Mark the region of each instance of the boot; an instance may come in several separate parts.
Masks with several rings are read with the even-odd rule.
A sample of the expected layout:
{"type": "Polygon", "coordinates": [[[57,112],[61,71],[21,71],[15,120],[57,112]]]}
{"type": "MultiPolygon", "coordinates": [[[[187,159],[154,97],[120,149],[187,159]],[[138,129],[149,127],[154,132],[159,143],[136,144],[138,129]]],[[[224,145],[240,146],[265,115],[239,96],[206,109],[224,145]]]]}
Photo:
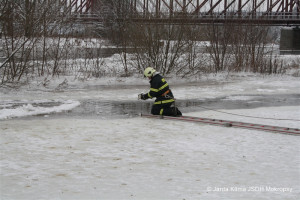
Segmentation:
{"type": "Polygon", "coordinates": [[[178,117],[182,116],[182,114],[180,110],[176,107],[176,116],[178,117]]]}
{"type": "Polygon", "coordinates": [[[177,107],[172,107],[173,113],[174,118],[175,117],[179,117],[183,115],[182,114],[177,107]]]}

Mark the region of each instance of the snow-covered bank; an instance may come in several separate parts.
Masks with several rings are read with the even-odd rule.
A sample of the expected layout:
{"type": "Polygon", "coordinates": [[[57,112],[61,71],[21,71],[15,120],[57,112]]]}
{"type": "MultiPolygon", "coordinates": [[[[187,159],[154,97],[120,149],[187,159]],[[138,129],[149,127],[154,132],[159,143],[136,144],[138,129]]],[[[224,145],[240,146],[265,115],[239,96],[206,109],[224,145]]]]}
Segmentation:
{"type": "MultiPolygon", "coordinates": [[[[58,119],[14,120],[0,121],[1,143],[1,199],[8,199],[179,199],[283,199],[297,199],[300,194],[300,178],[299,169],[300,165],[299,148],[300,137],[251,130],[219,127],[185,122],[138,118],[112,120],[58,119]],[[290,189],[285,192],[283,188],[290,189]]],[[[264,108],[256,109],[254,113],[264,113],[268,116],[273,116],[280,112],[285,116],[294,115],[299,116],[298,107],[288,109],[264,108]]],[[[205,116],[215,116],[214,111],[205,112],[205,116]]],[[[201,112],[189,114],[196,116],[204,116],[201,112]]],[[[249,110],[242,110],[246,114],[254,114],[249,110]]],[[[221,112],[218,117],[226,117],[221,112]]]]}
{"type": "MultiPolygon", "coordinates": [[[[141,76],[131,77],[109,77],[96,79],[92,79],[83,82],[78,80],[74,80],[74,77],[53,78],[46,87],[42,86],[41,81],[35,81],[16,90],[3,88],[0,88],[0,100],[18,100],[22,99],[31,100],[47,99],[49,96],[53,99],[82,100],[80,99],[121,100],[137,100],[137,94],[149,91],[149,82],[141,76]]],[[[241,94],[271,94],[300,93],[300,78],[290,76],[282,75],[261,76],[263,75],[248,73],[240,73],[230,75],[226,74],[208,75],[197,77],[182,79],[178,77],[165,77],[174,92],[177,99],[193,99],[214,98],[227,95],[241,94]]]]}

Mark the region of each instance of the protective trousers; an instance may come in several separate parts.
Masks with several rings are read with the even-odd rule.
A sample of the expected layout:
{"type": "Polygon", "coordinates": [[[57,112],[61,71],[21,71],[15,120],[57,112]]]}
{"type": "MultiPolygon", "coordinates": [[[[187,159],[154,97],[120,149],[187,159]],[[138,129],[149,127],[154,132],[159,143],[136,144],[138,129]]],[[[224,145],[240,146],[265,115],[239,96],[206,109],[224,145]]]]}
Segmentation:
{"type": "Polygon", "coordinates": [[[180,116],[183,114],[178,110],[179,109],[173,106],[172,107],[170,106],[174,103],[172,102],[173,103],[159,104],[154,104],[152,107],[151,114],[156,115],[174,116],[180,116]]]}

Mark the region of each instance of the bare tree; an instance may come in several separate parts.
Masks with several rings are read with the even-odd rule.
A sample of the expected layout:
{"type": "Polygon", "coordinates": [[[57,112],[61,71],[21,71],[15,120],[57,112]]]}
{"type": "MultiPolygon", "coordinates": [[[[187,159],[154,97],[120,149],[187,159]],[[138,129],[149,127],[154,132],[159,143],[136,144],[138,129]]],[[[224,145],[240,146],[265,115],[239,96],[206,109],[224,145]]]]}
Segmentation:
{"type": "MultiPolygon", "coordinates": [[[[24,74],[29,74],[35,71],[31,61],[35,59],[33,56],[40,56],[39,53],[34,53],[33,50],[40,51],[39,44],[40,37],[44,39],[44,43],[42,51],[43,53],[43,61],[41,74],[44,74],[44,69],[46,57],[45,38],[50,35],[57,33],[59,34],[66,29],[66,22],[71,19],[68,14],[70,7],[62,1],[50,0],[44,0],[40,1],[36,0],[27,0],[23,1],[20,0],[16,1],[6,1],[1,3],[1,18],[2,31],[4,38],[4,52],[7,58],[0,66],[2,83],[13,81],[20,81],[24,74]]],[[[56,68],[53,69],[53,75],[57,72],[56,68]]]]}
{"type": "Polygon", "coordinates": [[[228,56],[229,47],[231,34],[232,34],[231,25],[225,24],[222,26],[218,24],[212,24],[207,26],[207,31],[206,33],[209,40],[209,44],[207,47],[207,51],[208,51],[213,62],[213,68],[215,73],[226,70],[228,66],[226,62],[226,60],[228,56]]]}
{"type": "Polygon", "coordinates": [[[179,63],[180,65],[179,59],[187,48],[189,43],[184,37],[184,32],[186,27],[183,25],[177,25],[169,24],[165,25],[153,24],[149,25],[143,24],[130,24],[130,35],[131,35],[129,43],[134,47],[136,51],[135,55],[136,59],[136,68],[140,71],[149,66],[152,66],[163,74],[175,73],[180,68],[179,63]]]}

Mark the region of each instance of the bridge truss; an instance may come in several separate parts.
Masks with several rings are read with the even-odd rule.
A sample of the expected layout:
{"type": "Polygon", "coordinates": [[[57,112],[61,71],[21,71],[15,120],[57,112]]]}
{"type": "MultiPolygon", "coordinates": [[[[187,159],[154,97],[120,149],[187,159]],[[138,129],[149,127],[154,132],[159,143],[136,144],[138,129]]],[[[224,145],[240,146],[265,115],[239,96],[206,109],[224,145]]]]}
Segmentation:
{"type": "Polygon", "coordinates": [[[101,12],[111,12],[119,18],[120,18],[136,22],[161,23],[224,23],[228,22],[278,25],[300,25],[300,0],[67,0],[67,5],[71,7],[72,12],[89,15],[91,19],[96,20],[101,12]]]}

